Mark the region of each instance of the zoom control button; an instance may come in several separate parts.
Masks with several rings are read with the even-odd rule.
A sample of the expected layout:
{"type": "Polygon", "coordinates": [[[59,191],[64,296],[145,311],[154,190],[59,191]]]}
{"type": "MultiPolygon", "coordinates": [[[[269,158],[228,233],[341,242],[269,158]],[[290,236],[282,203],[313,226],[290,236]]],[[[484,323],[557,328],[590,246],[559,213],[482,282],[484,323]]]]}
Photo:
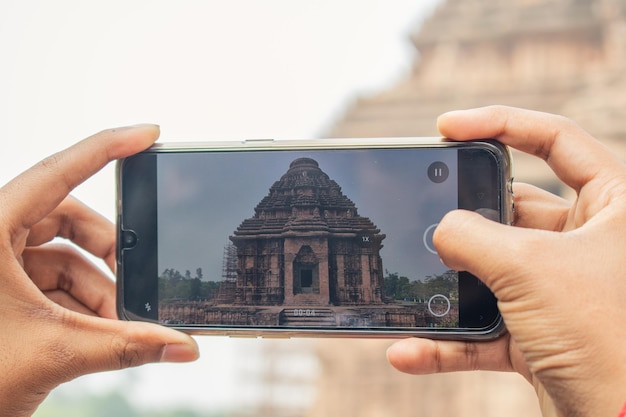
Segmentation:
{"type": "Polygon", "coordinates": [[[444,317],[450,312],[451,306],[449,299],[445,296],[441,294],[436,294],[431,297],[428,302],[428,309],[431,314],[436,317],[444,317]]]}

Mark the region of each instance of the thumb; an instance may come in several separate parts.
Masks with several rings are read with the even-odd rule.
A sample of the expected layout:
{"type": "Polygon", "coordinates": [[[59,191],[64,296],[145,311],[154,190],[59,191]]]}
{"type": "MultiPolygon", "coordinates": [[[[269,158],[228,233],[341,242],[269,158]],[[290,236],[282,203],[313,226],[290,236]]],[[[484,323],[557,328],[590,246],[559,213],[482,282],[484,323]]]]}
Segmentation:
{"type": "Polygon", "coordinates": [[[59,381],[68,381],[84,374],[133,367],[153,362],[186,362],[195,360],[199,356],[197,344],[191,337],[183,333],[156,324],[137,322],[128,322],[73,314],[76,323],[69,328],[74,327],[71,332],[67,331],[67,320],[65,330],[58,333],[63,335],[63,340],[56,342],[63,345],[63,351],[70,351],[66,358],[71,358],[71,363],[61,360],[55,360],[60,366],[56,371],[59,381]]]}
{"type": "Polygon", "coordinates": [[[531,231],[502,224],[489,220],[474,212],[462,210],[456,210],[446,214],[435,231],[433,238],[434,244],[443,263],[454,270],[470,272],[486,284],[498,298],[498,291],[501,287],[509,284],[519,272],[518,265],[523,261],[522,256],[524,251],[519,250],[531,231]]]}

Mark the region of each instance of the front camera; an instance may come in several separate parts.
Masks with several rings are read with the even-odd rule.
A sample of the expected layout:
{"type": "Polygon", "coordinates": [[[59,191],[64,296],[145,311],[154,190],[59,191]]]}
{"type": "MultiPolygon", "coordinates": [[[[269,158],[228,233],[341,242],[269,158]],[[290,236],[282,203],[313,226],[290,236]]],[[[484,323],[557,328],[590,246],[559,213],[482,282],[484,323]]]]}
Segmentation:
{"type": "Polygon", "coordinates": [[[137,235],[134,231],[130,230],[123,230],[122,233],[121,239],[122,247],[124,250],[128,249],[132,249],[137,245],[137,241],[138,241],[137,235]]]}

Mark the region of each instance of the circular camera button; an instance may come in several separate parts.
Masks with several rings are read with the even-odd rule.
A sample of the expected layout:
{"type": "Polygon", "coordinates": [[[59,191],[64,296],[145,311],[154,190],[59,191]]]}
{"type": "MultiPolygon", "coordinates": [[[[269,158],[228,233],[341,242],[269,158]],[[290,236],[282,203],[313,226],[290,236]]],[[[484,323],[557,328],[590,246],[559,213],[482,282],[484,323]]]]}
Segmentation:
{"type": "Polygon", "coordinates": [[[430,180],[434,183],[442,183],[448,179],[449,173],[449,167],[444,163],[440,161],[436,161],[431,164],[428,168],[428,176],[430,180]]]}
{"type": "Polygon", "coordinates": [[[444,317],[450,312],[451,306],[449,299],[445,296],[441,294],[436,294],[431,297],[428,302],[428,309],[431,314],[436,317],[444,317]]]}
{"type": "Polygon", "coordinates": [[[425,231],[423,235],[423,241],[424,245],[429,252],[435,255],[437,255],[438,254],[434,246],[433,241],[433,237],[434,231],[438,225],[438,223],[429,226],[425,231]]]}

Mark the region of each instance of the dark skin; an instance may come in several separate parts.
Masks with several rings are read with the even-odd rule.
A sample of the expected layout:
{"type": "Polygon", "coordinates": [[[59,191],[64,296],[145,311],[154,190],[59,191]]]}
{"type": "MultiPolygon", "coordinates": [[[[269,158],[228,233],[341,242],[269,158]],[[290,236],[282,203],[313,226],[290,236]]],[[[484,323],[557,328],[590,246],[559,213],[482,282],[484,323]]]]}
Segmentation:
{"type": "Polygon", "coordinates": [[[39,163],[10,182],[0,189],[0,278],[2,285],[0,296],[2,330],[0,334],[0,416],[15,417],[30,416],[53,388],[62,383],[88,373],[125,368],[151,362],[167,361],[178,362],[195,360],[199,354],[196,343],[187,335],[153,324],[118,321],[115,309],[115,286],[105,273],[85,259],[72,245],[79,246],[104,261],[113,272],[115,265],[115,229],[112,223],[68,195],[75,187],[111,161],[136,153],[150,146],[158,137],[160,129],[152,124],[103,131],[39,163]],[[56,237],[66,238],[71,245],[47,243],[56,237]]]}
{"type": "Polygon", "coordinates": [[[562,181],[577,192],[577,200],[570,202],[528,185],[519,184],[515,187],[516,227],[489,222],[475,213],[455,211],[445,216],[434,234],[434,243],[443,262],[452,269],[469,271],[480,278],[495,293],[508,330],[507,334],[495,341],[485,343],[438,341],[409,339],[398,342],[388,350],[388,360],[400,371],[415,374],[477,370],[515,371],[524,376],[535,387],[544,416],[617,416],[626,399],[626,308],[623,298],[626,293],[626,271],[624,257],[626,246],[626,166],[613,154],[573,122],[562,117],[506,107],[496,106],[444,114],[437,121],[442,135],[458,140],[493,137],[510,146],[544,159],[562,181]]]}

